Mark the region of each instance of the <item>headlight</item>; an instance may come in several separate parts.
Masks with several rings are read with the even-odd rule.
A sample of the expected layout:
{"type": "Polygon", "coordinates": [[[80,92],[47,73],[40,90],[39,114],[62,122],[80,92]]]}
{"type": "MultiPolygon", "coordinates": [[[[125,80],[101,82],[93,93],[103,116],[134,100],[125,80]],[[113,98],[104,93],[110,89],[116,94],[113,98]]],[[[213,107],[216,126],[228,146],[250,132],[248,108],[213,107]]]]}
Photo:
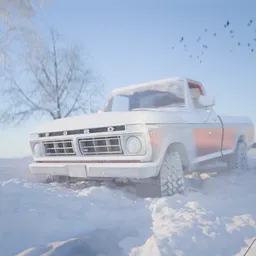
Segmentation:
{"type": "Polygon", "coordinates": [[[34,157],[38,157],[42,156],[42,148],[40,143],[36,143],[33,148],[33,153],[34,157]]]}
{"type": "Polygon", "coordinates": [[[139,153],[142,149],[142,144],[139,138],[135,136],[130,136],[132,137],[128,137],[126,141],[126,146],[129,152],[133,154],[135,154],[139,153]]]}

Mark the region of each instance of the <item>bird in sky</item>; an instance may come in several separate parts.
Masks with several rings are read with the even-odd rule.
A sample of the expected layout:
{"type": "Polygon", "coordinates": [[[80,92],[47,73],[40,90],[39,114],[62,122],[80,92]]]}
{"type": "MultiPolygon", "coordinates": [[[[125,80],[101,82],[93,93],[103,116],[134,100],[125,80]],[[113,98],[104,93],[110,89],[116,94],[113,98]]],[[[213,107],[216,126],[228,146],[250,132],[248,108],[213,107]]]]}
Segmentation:
{"type": "MultiPolygon", "coordinates": [[[[207,44],[205,40],[203,33],[209,32],[211,36],[216,37],[218,38],[220,36],[220,32],[215,30],[216,31],[212,31],[207,28],[202,28],[202,31],[201,29],[202,34],[199,34],[195,39],[198,44],[199,42],[199,49],[198,53],[194,53],[189,50],[189,40],[186,36],[186,35],[180,37],[179,42],[183,48],[185,52],[187,52],[187,56],[188,58],[197,60],[200,64],[203,63],[203,55],[206,54],[206,50],[208,51],[211,47],[212,46],[207,44]],[[218,33],[218,37],[217,36],[218,33]]],[[[224,23],[224,27],[226,31],[228,38],[233,39],[235,38],[235,44],[237,44],[237,47],[244,48],[242,47],[247,48],[248,46],[248,50],[253,54],[256,49],[253,45],[256,45],[256,26],[255,28],[254,23],[256,24],[252,19],[248,19],[248,22],[244,24],[245,28],[246,26],[251,27],[252,37],[251,39],[246,42],[240,40],[235,28],[234,27],[232,21],[228,20],[224,23]]],[[[233,53],[235,52],[235,50],[229,47],[228,52],[233,53]]],[[[173,50],[178,48],[176,44],[175,43],[172,47],[173,50]]]]}
{"type": "Polygon", "coordinates": [[[253,22],[253,20],[250,20],[248,24],[247,25],[247,26],[251,26],[251,25],[253,22]]]}
{"type": "Polygon", "coordinates": [[[225,28],[229,26],[230,24],[230,22],[228,20],[224,26],[225,28]]]}

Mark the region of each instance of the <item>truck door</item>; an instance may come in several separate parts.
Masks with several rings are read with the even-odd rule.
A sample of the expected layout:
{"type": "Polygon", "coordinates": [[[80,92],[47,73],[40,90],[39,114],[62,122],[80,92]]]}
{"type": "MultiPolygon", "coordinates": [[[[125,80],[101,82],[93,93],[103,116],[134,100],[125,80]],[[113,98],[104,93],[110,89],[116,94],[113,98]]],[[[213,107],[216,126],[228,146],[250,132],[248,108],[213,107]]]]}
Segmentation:
{"type": "Polygon", "coordinates": [[[206,160],[220,156],[221,156],[221,151],[222,129],[222,125],[220,121],[213,108],[214,107],[204,108],[200,107],[197,103],[198,99],[200,95],[204,95],[204,91],[200,84],[190,83],[189,82],[189,86],[194,106],[195,123],[194,125],[193,132],[195,141],[196,153],[196,157],[201,159],[206,160]]]}

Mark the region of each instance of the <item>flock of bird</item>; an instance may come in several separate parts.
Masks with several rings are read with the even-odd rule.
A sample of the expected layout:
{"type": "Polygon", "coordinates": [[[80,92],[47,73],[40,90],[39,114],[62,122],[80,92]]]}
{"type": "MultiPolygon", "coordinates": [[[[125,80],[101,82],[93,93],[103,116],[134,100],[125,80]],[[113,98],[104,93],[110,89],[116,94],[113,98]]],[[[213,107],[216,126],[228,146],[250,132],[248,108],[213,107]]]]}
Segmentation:
{"type": "MultiPolygon", "coordinates": [[[[202,36],[198,36],[197,40],[196,38],[196,43],[199,43],[201,47],[200,54],[195,55],[189,54],[189,59],[196,58],[200,63],[204,62],[202,60],[202,56],[204,55],[208,48],[208,45],[203,43],[202,42],[202,36]]],[[[253,31],[255,35],[254,34],[253,43],[249,42],[246,44],[242,44],[238,39],[236,43],[238,47],[239,47],[243,45],[247,47],[250,51],[252,54],[255,50],[256,52],[256,48],[254,48],[256,45],[256,29],[253,31]]],[[[233,39],[235,38],[235,34],[233,29],[232,28],[231,23],[232,22],[228,21],[224,24],[224,29],[228,31],[230,38],[233,39]]],[[[188,50],[185,39],[186,38],[182,36],[179,41],[180,44],[183,44],[185,52],[189,51],[188,50]]],[[[248,24],[247,22],[247,27],[251,28],[253,23],[253,20],[249,20],[248,24]]],[[[217,33],[215,32],[211,34],[213,37],[217,37],[217,33]]],[[[205,29],[204,31],[205,33],[209,33],[208,29],[205,29]]],[[[175,49],[175,46],[172,46],[172,49],[175,49]]],[[[229,51],[232,52],[232,50],[229,51]]]]}

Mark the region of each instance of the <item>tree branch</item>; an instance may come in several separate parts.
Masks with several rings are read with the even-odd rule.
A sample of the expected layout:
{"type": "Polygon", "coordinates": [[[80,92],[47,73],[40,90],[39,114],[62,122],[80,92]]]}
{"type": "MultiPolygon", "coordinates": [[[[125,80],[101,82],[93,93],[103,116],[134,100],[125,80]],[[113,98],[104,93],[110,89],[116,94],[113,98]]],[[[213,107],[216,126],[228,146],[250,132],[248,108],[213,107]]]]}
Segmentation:
{"type": "Polygon", "coordinates": [[[68,116],[74,111],[75,107],[75,106],[77,103],[83,88],[84,84],[84,83],[83,81],[78,92],[73,103],[71,108],[66,114],[64,117],[67,117],[68,116]]]}
{"type": "Polygon", "coordinates": [[[56,37],[55,39],[56,34],[52,29],[51,31],[52,42],[53,50],[54,66],[55,79],[56,93],[57,112],[58,119],[59,118],[61,118],[60,99],[59,101],[59,89],[58,72],[58,65],[57,61],[56,44],[56,37]]]}
{"type": "Polygon", "coordinates": [[[48,90],[45,85],[43,81],[39,78],[38,74],[36,74],[36,73],[31,65],[29,63],[30,70],[31,72],[34,76],[38,85],[43,89],[50,98],[54,100],[54,98],[52,94],[48,90]]]}

